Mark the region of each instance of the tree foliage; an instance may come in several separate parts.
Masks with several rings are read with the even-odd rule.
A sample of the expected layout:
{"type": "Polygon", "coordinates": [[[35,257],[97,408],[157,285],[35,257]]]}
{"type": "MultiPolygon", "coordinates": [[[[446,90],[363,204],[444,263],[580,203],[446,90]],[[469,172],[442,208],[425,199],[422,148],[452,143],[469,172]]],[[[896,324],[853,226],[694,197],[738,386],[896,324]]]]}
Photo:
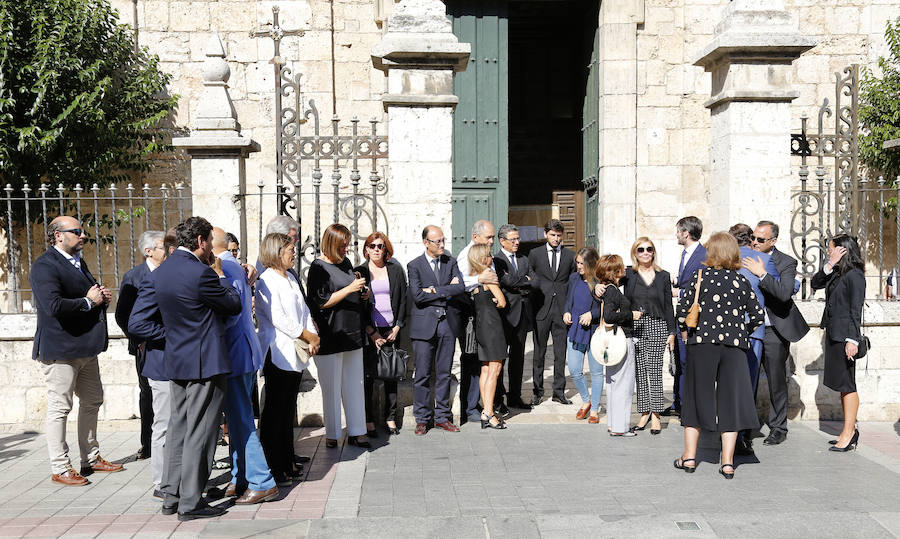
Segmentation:
{"type": "Polygon", "coordinates": [[[0,0],[0,180],[15,187],[46,182],[72,187],[76,183],[105,186],[124,178],[127,171],[146,171],[151,166],[146,156],[168,149],[169,134],[166,120],[177,104],[177,96],[168,95],[166,89],[171,76],[159,70],[158,59],[146,50],[135,52],[132,29],[119,23],[115,11],[106,0],[0,0]]]}
{"type": "Polygon", "coordinates": [[[878,66],[883,75],[878,79],[870,69],[865,69],[860,84],[860,99],[859,118],[863,128],[859,142],[861,159],[871,169],[885,175],[886,179],[895,180],[900,173],[900,148],[886,150],[882,148],[884,142],[894,139],[900,139],[900,18],[887,22],[885,36],[889,51],[888,56],[879,58],[878,66]]]}

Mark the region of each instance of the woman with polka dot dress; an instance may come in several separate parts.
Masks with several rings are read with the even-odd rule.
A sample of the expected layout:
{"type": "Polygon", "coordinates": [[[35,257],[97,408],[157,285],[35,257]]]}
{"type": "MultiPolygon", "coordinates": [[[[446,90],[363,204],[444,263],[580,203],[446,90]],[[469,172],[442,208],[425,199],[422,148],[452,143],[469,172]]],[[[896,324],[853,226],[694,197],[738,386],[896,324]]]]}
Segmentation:
{"type": "Polygon", "coordinates": [[[676,315],[688,350],[687,354],[682,411],[682,424],[684,428],[684,453],[673,462],[675,467],[689,473],[695,472],[697,447],[701,429],[720,432],[722,440],[722,450],[719,473],[727,479],[733,478],[735,469],[733,459],[738,431],[759,428],[750,378],[746,363],[746,351],[749,347],[749,334],[764,322],[764,314],[746,278],[738,272],[741,266],[739,248],[735,239],[727,232],[717,232],[711,236],[706,245],[707,252],[706,267],[694,274],[691,283],[679,301],[676,315]],[[685,319],[696,296],[700,309],[699,321],[696,328],[687,328],[685,319]]]}

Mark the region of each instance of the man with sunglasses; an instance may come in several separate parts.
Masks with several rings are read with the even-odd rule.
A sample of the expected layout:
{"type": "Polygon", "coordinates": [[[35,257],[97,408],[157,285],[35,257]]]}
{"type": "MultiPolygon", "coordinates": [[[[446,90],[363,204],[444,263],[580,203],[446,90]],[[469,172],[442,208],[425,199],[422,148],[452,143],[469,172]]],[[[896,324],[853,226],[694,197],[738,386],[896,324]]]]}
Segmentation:
{"type": "Polygon", "coordinates": [[[77,219],[60,215],[47,226],[49,248],[31,265],[30,282],[37,313],[37,325],[32,358],[40,362],[47,388],[46,434],[51,468],[51,481],[67,486],[82,486],[90,483],[84,476],[99,472],[117,472],[123,469],[121,464],[110,463],[101,457],[96,434],[98,411],[103,402],[103,392],[97,355],[107,349],[108,341],[106,311],[112,296],[110,291],[98,283],[80,256],[87,236],[77,219]],[[79,396],[78,441],[81,458],[81,473],[72,467],[66,441],[66,425],[75,394],[79,396]]]}
{"type": "Polygon", "coordinates": [[[767,376],[771,405],[767,423],[770,430],[768,437],[763,441],[764,445],[778,445],[787,438],[787,403],[788,399],[786,366],[791,342],[797,342],[809,331],[809,327],[792,298],[797,289],[795,285],[797,265],[797,260],[775,248],[779,231],[778,224],[764,220],[758,223],[751,237],[751,246],[757,251],[769,254],[778,272],[779,279],[765,268],[764,264],[752,257],[744,257],[743,266],[760,278],[759,288],[765,300],[765,331],[762,366],[767,376]]]}

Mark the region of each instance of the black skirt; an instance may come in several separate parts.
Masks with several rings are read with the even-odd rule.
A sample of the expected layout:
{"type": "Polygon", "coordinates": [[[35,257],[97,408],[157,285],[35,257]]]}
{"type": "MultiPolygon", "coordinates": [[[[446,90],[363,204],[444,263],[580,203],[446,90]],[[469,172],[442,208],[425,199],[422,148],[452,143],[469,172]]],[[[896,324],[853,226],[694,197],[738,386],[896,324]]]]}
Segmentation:
{"type": "Polygon", "coordinates": [[[490,361],[501,361],[507,359],[508,351],[499,310],[493,300],[493,293],[480,287],[477,293],[473,293],[473,299],[475,314],[474,324],[477,347],[478,359],[483,362],[490,361]]]}
{"type": "Polygon", "coordinates": [[[746,356],[747,352],[740,348],[718,344],[688,344],[682,407],[682,426],[695,427],[710,431],[731,432],[759,428],[759,426],[746,356]]]}
{"type": "Polygon", "coordinates": [[[841,341],[834,341],[826,335],[824,353],[824,371],[823,382],[826,387],[839,392],[850,393],[857,391],[855,379],[855,361],[849,361],[846,356],[845,349],[845,342],[841,341]]]}

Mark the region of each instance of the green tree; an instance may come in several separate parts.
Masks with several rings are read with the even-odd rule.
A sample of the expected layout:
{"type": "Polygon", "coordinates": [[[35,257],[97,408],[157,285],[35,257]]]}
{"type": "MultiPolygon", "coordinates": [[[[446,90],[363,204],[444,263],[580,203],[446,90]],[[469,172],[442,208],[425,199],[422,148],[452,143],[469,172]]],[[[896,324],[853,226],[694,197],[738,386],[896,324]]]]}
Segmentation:
{"type": "Polygon", "coordinates": [[[886,179],[894,180],[900,173],[900,148],[888,150],[882,149],[883,142],[894,139],[900,139],[900,18],[887,22],[885,36],[889,51],[888,56],[879,58],[878,66],[883,75],[878,79],[870,69],[864,69],[860,85],[860,99],[859,118],[863,128],[859,141],[861,161],[870,169],[885,175],[886,179]]]}
{"type": "Polygon", "coordinates": [[[136,52],[131,28],[118,23],[117,15],[107,0],[0,0],[0,180],[17,188],[28,182],[33,188],[41,182],[68,186],[97,184],[103,186],[124,179],[129,171],[147,171],[151,165],[148,156],[168,149],[170,134],[167,120],[177,104],[177,98],[165,90],[171,76],[159,70],[158,59],[146,50],[136,52]]]}

